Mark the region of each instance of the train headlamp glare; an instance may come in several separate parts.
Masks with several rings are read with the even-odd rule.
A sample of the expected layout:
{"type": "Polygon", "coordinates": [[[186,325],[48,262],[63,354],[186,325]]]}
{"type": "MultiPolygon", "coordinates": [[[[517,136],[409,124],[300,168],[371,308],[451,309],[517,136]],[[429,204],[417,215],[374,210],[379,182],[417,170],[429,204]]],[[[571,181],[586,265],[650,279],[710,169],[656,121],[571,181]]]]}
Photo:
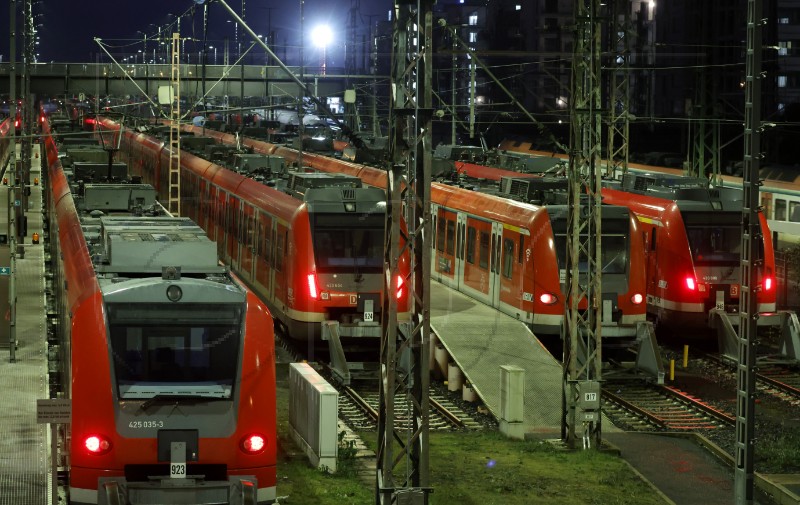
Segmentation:
{"type": "Polygon", "coordinates": [[[179,301],[182,297],[182,290],[179,286],[175,285],[170,285],[167,289],[166,293],[167,297],[170,301],[175,302],[179,301]]]}

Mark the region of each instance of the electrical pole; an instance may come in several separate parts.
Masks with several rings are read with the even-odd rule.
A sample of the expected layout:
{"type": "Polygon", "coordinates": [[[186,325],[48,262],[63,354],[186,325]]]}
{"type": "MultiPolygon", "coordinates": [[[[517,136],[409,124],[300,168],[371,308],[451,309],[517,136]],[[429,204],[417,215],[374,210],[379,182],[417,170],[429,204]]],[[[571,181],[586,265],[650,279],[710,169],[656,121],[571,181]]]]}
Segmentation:
{"type": "Polygon", "coordinates": [[[9,42],[10,84],[9,109],[9,118],[11,123],[10,134],[10,155],[7,170],[12,172],[13,180],[9,189],[10,196],[8,200],[9,208],[8,217],[8,232],[10,259],[9,299],[9,315],[10,329],[9,336],[10,362],[16,362],[15,352],[17,343],[16,336],[16,244],[17,207],[15,203],[17,198],[17,186],[18,182],[17,175],[16,148],[16,125],[15,127],[17,109],[16,72],[16,0],[10,0],[9,7],[10,24],[9,29],[10,38],[9,42]]]}
{"type": "Polygon", "coordinates": [[[763,238],[759,223],[760,214],[759,199],[759,175],[761,152],[760,137],[761,127],[761,74],[763,9],[762,0],[748,0],[745,99],[744,164],[743,169],[743,200],[741,278],[739,354],[737,368],[737,404],[735,462],[735,505],[752,505],[754,494],[754,457],[756,348],[758,309],[758,269],[763,263],[759,246],[763,238]]]}
{"type": "Polygon", "coordinates": [[[630,20],[631,0],[613,0],[613,8],[608,32],[610,53],[613,60],[608,66],[612,70],[609,80],[609,92],[608,155],[608,173],[613,179],[627,172],[629,157],[630,88],[629,71],[632,44],[630,39],[633,32],[630,20]]]}
{"type": "Polygon", "coordinates": [[[394,5],[394,19],[390,111],[390,158],[388,172],[385,266],[381,353],[380,400],[378,436],[376,503],[384,505],[393,504],[426,505],[430,491],[428,437],[429,425],[430,267],[430,249],[426,243],[431,235],[430,216],[432,93],[431,88],[432,66],[432,0],[419,0],[413,4],[397,1],[394,5]],[[406,249],[411,253],[411,279],[403,279],[413,303],[411,321],[401,323],[398,319],[399,259],[406,249]],[[395,416],[395,405],[400,403],[409,414],[406,427],[397,426],[395,416]],[[408,237],[401,236],[401,224],[405,206],[408,237]]]}
{"type": "Polygon", "coordinates": [[[599,447],[601,439],[600,386],[602,365],[601,346],[601,245],[601,129],[600,0],[575,0],[575,15],[576,29],[573,47],[570,154],[568,172],[570,187],[568,201],[566,288],[567,293],[565,323],[563,331],[565,378],[563,408],[562,435],[569,447],[575,448],[577,438],[582,438],[584,448],[599,447]]]}
{"type": "Polygon", "coordinates": [[[180,130],[181,113],[180,108],[180,33],[173,33],[171,44],[171,83],[172,93],[170,107],[170,138],[169,177],[169,212],[175,216],[180,216],[180,200],[181,196],[180,183],[180,159],[181,155],[180,130]]]}

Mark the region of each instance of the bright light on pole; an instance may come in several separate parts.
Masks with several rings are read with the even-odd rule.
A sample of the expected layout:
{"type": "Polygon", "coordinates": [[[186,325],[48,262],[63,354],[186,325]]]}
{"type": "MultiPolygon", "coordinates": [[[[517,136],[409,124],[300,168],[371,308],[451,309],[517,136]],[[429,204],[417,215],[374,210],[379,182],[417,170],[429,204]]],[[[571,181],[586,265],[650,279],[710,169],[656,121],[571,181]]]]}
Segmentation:
{"type": "Polygon", "coordinates": [[[326,51],[327,47],[331,42],[333,38],[332,32],[329,26],[325,25],[318,25],[311,31],[311,37],[314,44],[322,49],[322,59],[321,74],[325,75],[326,71],[326,51]]]}

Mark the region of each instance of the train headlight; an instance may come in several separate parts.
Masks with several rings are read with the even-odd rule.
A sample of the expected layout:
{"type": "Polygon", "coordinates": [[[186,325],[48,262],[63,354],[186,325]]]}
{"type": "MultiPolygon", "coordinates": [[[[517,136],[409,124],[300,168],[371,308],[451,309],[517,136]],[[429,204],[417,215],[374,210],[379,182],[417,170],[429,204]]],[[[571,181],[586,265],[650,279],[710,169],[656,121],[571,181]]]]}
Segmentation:
{"type": "Polygon", "coordinates": [[[397,290],[396,297],[399,301],[403,295],[403,287],[404,281],[402,276],[398,274],[397,279],[397,290]]]}
{"type": "Polygon", "coordinates": [[[248,454],[257,454],[263,451],[266,447],[266,439],[262,435],[256,434],[252,434],[247,436],[242,439],[240,444],[242,451],[248,454]]]}
{"type": "Polygon", "coordinates": [[[768,276],[764,278],[763,282],[763,286],[765,291],[771,291],[773,286],[773,278],[769,276],[768,276]]]}
{"type": "Polygon", "coordinates": [[[97,455],[101,455],[106,453],[110,451],[111,447],[110,441],[101,435],[91,435],[85,439],[84,443],[84,447],[92,454],[97,455]]]}
{"type": "Polygon", "coordinates": [[[316,275],[313,273],[307,275],[307,279],[309,294],[311,298],[316,300],[318,297],[319,291],[317,283],[316,275]]]}
{"type": "Polygon", "coordinates": [[[542,293],[539,298],[540,302],[546,305],[551,305],[557,302],[558,298],[554,294],[550,293],[542,293]]]}
{"type": "Polygon", "coordinates": [[[696,283],[694,278],[692,277],[688,277],[685,279],[686,285],[686,286],[690,291],[694,291],[696,288],[696,283]]]}
{"type": "Polygon", "coordinates": [[[175,302],[179,301],[182,297],[182,290],[179,286],[175,285],[170,285],[167,289],[166,293],[167,297],[170,301],[175,302]]]}
{"type": "Polygon", "coordinates": [[[631,297],[631,301],[634,305],[638,305],[642,303],[643,299],[643,298],[642,294],[638,293],[636,293],[631,297]]]}
{"type": "Polygon", "coordinates": [[[355,203],[350,202],[346,202],[345,201],[344,206],[346,212],[355,212],[356,208],[356,207],[355,203]]]}

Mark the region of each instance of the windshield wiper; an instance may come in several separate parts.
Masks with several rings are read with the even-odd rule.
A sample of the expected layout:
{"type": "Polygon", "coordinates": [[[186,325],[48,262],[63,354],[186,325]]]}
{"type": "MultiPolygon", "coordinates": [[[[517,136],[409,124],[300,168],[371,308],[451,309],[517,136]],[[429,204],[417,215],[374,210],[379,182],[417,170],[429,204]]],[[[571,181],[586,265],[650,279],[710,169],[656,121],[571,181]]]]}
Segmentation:
{"type": "Polygon", "coordinates": [[[142,402],[140,409],[143,410],[147,410],[148,408],[156,403],[163,402],[170,402],[175,401],[176,405],[178,402],[199,403],[212,401],[225,400],[229,398],[214,396],[193,395],[181,394],[158,394],[142,402]]]}

